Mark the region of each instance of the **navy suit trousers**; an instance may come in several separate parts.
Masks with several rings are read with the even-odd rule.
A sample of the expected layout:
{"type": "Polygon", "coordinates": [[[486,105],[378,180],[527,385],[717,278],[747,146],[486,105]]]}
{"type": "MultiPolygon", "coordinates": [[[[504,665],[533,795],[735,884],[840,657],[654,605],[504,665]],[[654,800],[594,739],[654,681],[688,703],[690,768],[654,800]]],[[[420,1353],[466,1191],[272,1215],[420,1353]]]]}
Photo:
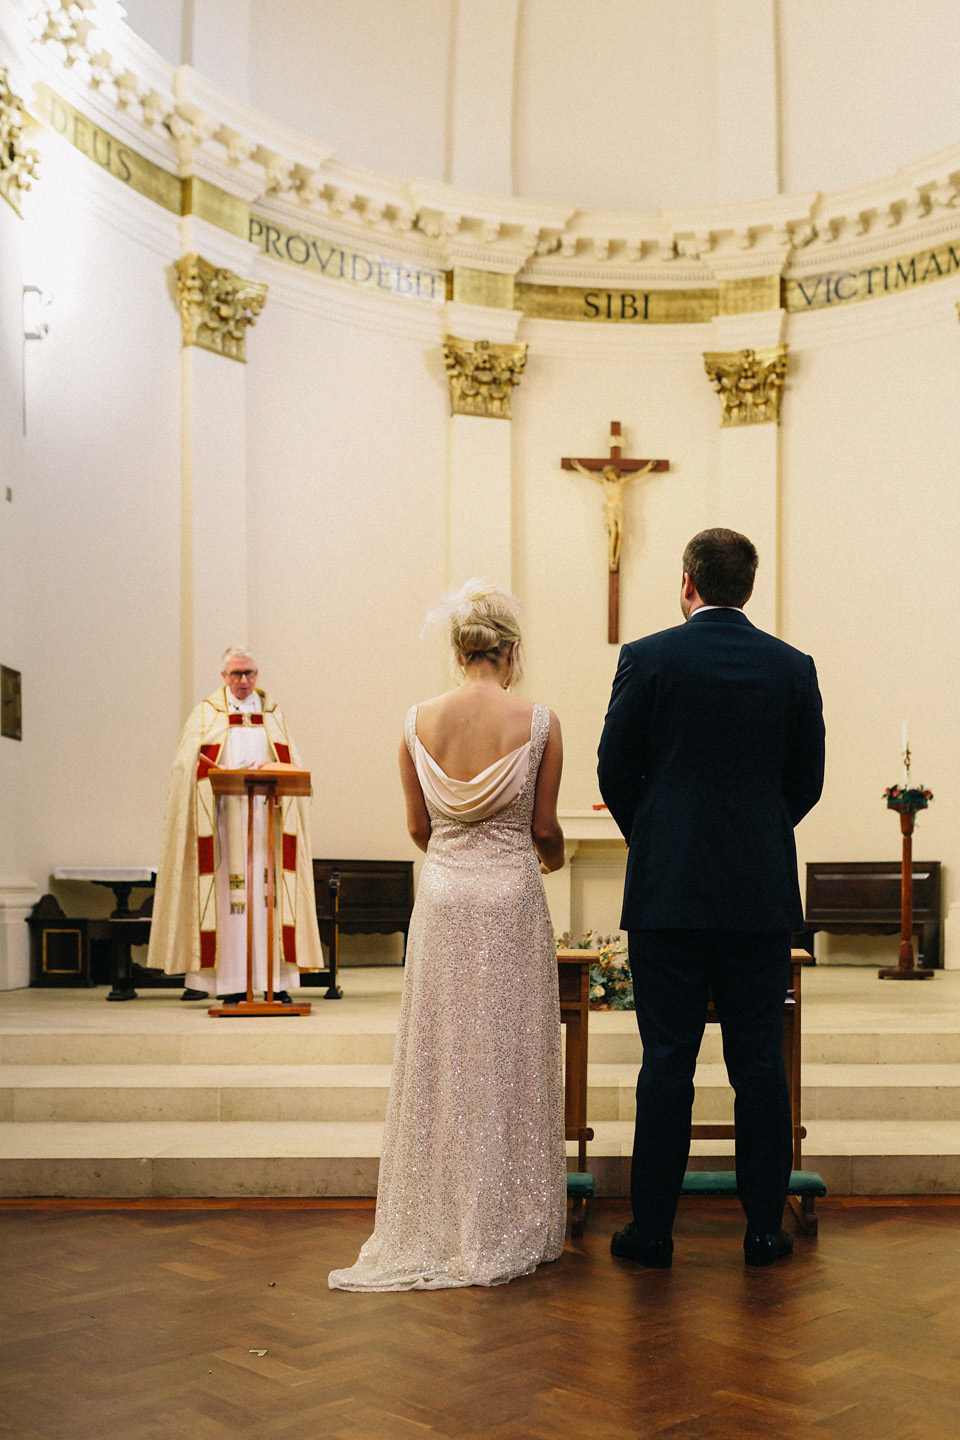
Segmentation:
{"type": "Polygon", "coordinates": [[[689,1152],[695,1069],[711,993],[720,1020],[725,1066],[735,1094],[736,1168],[739,1195],[750,1229],[775,1232],[782,1223],[792,1163],[792,1126],[788,1088],[782,1054],[783,1010],[789,980],[790,932],[662,930],[630,930],[629,954],[643,1055],[637,1086],[637,1111],[631,1182],[632,1211],[639,1231],[648,1238],[670,1235],[689,1152]]]}

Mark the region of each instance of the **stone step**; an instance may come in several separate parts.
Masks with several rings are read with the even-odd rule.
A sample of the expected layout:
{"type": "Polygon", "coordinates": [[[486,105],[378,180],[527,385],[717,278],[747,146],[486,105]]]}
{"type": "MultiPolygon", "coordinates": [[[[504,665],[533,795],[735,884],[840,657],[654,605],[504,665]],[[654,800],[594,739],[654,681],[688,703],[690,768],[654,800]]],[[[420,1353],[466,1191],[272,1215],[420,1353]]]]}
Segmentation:
{"type": "MultiPolygon", "coordinates": [[[[392,1061],[395,1037],[395,1019],[386,1019],[355,1033],[303,1028],[292,1016],[289,1021],[265,1019],[207,1021],[207,1028],[185,1033],[171,1025],[169,1032],[143,1029],[113,1033],[107,1028],[86,1032],[55,1028],[10,1031],[0,1034],[0,1067],[7,1065],[282,1065],[389,1065],[392,1061]]],[[[801,1043],[804,1067],[813,1064],[960,1064],[960,1030],[945,1029],[806,1032],[801,1043]]],[[[592,1063],[639,1065],[643,1053],[632,1012],[620,1016],[602,1012],[591,1016],[589,1050],[592,1063]]],[[[704,1064],[720,1064],[723,1057],[719,1030],[711,1025],[705,1033],[699,1060],[704,1064]]]]}
{"type": "MultiPolygon", "coordinates": [[[[938,1064],[884,1065],[846,1064],[840,1065],[804,1064],[802,1074],[802,1119],[807,1120],[903,1120],[960,1121],[960,1065],[938,1064]]],[[[588,1112],[591,1123],[595,1120],[632,1120],[635,1114],[636,1066],[591,1064],[589,1069],[588,1112]]],[[[694,1119],[705,1121],[733,1121],[733,1098],[723,1065],[700,1064],[697,1068],[694,1119]]]]}
{"type": "MultiPolygon", "coordinates": [[[[905,1031],[874,1030],[870,1031],[850,1031],[839,1029],[822,1032],[815,1032],[808,1026],[802,1038],[801,1053],[804,1068],[812,1064],[960,1064],[960,1030],[953,1029],[905,1031]]],[[[642,1048],[634,1019],[631,1013],[629,1029],[600,1028],[595,1015],[591,1016],[589,1051],[591,1061],[608,1064],[632,1064],[638,1067],[642,1056],[642,1048]]],[[[701,1063],[722,1064],[722,1043],[718,1027],[710,1026],[705,1032],[699,1057],[701,1063]]]]}
{"type": "MultiPolygon", "coordinates": [[[[389,1065],[270,1065],[264,1063],[241,1065],[0,1065],[0,1121],[31,1123],[124,1121],[321,1122],[383,1121],[391,1076],[389,1065]]],[[[820,1065],[804,1066],[802,1112],[803,1120],[960,1120],[960,1065],[820,1065]]],[[[588,1079],[588,1122],[632,1120],[635,1110],[636,1065],[590,1064],[588,1079]]],[[[733,1100],[722,1064],[698,1065],[694,1118],[703,1122],[732,1120],[733,1100]]]]}
{"type": "MultiPolygon", "coordinates": [[[[161,1121],[152,1123],[0,1123],[0,1195],[7,1197],[346,1196],[375,1194],[382,1126],[375,1122],[272,1122],[161,1121]]],[[[939,1194],[960,1192],[960,1126],[953,1122],[880,1121],[850,1122],[821,1120],[809,1124],[803,1166],[822,1173],[831,1194],[939,1194]]],[[[627,1121],[597,1122],[587,1165],[596,1178],[598,1195],[628,1195],[632,1126],[627,1121]]],[[[693,1142],[690,1165],[693,1169],[730,1168],[733,1142],[693,1142]]]]}

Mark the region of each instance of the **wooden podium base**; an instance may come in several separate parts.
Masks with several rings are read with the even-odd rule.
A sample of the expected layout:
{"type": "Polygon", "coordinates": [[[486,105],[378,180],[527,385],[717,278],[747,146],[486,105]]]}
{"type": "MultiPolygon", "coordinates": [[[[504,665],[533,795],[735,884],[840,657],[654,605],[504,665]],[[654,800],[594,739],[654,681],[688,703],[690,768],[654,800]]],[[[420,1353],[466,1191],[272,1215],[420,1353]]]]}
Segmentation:
{"type": "Polygon", "coordinates": [[[208,1016],[262,1016],[285,1015],[310,1015],[312,1006],[309,1002],[286,1004],[279,1001],[264,1001],[243,1001],[232,1004],[227,1004],[208,1008],[207,1012],[208,1016]]]}

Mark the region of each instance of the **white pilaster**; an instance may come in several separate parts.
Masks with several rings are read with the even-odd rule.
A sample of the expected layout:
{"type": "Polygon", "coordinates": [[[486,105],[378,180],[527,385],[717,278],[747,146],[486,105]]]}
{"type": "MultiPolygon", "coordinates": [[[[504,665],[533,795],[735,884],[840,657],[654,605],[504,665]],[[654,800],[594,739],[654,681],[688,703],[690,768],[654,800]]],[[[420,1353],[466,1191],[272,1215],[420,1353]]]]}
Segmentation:
{"type": "Polygon", "coordinates": [[[779,158],[779,86],[776,23],[776,0],[717,0],[714,19],[717,87],[717,200],[723,204],[774,196],[780,191],[779,158]]]}
{"type": "MultiPolygon", "coordinates": [[[[181,508],[181,707],[184,716],[217,681],[223,648],[233,644],[253,644],[249,637],[246,466],[246,365],[192,345],[182,350],[181,508]]],[[[250,278],[255,270],[256,248],[192,216],[181,221],[183,253],[197,252],[212,263],[250,278]]],[[[248,332],[247,344],[256,343],[254,330],[248,332]]]]}
{"type": "MultiPolygon", "coordinates": [[[[447,581],[453,589],[477,575],[508,589],[512,588],[512,421],[505,419],[452,414],[449,419],[447,455],[448,495],[447,518],[447,581]]],[[[448,304],[445,309],[444,331],[459,338],[507,343],[515,341],[521,312],[460,304],[448,304]]]]}
{"type": "Polygon", "coordinates": [[[0,991],[28,988],[30,981],[30,935],[25,921],[40,897],[40,892],[29,880],[0,877],[0,991]]]}
{"type": "MultiPolygon", "coordinates": [[[[760,561],[754,593],[747,610],[753,623],[773,634],[779,633],[780,609],[780,552],[779,535],[780,513],[780,432],[777,423],[724,427],[720,431],[717,524],[746,534],[756,545],[760,561]]],[[[717,317],[712,323],[713,335],[711,350],[734,351],[746,348],[761,349],[781,343],[786,312],[773,310],[741,315],[717,317]]],[[[717,402],[717,423],[721,422],[719,396],[717,402]]]]}
{"type": "Polygon", "coordinates": [[[249,43],[251,0],[182,0],[182,62],[188,64],[234,96],[244,101],[249,101],[249,43]]]}
{"type": "Polygon", "coordinates": [[[512,139],[514,100],[514,69],[519,0],[483,0],[482,4],[461,3],[456,6],[448,163],[448,182],[454,185],[495,194],[513,195],[512,139]]]}

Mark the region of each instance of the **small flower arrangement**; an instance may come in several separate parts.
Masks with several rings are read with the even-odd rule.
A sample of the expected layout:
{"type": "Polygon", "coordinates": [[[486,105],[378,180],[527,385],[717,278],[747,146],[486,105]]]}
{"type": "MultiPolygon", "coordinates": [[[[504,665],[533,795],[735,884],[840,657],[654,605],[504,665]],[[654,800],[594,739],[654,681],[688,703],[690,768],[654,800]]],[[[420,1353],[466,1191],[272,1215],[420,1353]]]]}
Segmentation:
{"type": "Polygon", "coordinates": [[[932,791],[921,786],[905,786],[896,784],[885,788],[884,795],[888,808],[904,811],[924,809],[934,797],[932,791]]]}
{"type": "Polygon", "coordinates": [[[556,948],[590,949],[600,951],[600,959],[590,966],[590,1008],[597,1010],[631,1010],[635,1008],[632,981],[626,946],[619,935],[600,936],[588,931],[579,940],[574,940],[568,931],[555,939],[556,948]]]}

